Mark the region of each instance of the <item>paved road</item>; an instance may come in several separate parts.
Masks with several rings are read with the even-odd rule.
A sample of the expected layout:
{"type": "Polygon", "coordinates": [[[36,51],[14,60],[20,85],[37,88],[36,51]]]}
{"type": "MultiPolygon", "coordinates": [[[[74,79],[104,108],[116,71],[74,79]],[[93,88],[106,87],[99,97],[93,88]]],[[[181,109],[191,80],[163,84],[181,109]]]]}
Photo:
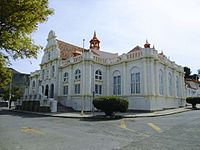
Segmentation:
{"type": "Polygon", "coordinates": [[[163,117],[145,118],[126,119],[110,121],[92,121],[75,119],[46,117],[41,116],[5,111],[0,111],[0,150],[73,150],[132,150],[130,149],[142,150],[161,149],[166,150],[170,149],[179,150],[200,150],[200,110],[187,112],[163,117]]]}

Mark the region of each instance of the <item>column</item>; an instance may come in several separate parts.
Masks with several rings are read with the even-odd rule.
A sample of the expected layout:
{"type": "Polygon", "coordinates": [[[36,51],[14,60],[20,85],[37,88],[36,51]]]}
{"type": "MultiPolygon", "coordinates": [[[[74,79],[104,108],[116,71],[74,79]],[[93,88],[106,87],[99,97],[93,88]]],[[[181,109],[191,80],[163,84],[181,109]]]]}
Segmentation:
{"type": "Polygon", "coordinates": [[[122,88],[123,86],[122,91],[122,95],[128,95],[126,94],[130,91],[128,90],[129,88],[128,89],[129,85],[127,85],[127,80],[129,79],[126,79],[130,76],[128,75],[127,74],[127,67],[126,62],[123,62],[122,71],[123,71],[122,76],[123,74],[122,79],[122,84],[123,82],[122,86],[123,84],[122,88]]]}
{"type": "Polygon", "coordinates": [[[147,85],[148,87],[147,79],[146,68],[147,70],[146,65],[146,60],[144,57],[143,62],[143,80],[144,78],[143,83],[144,95],[147,95],[147,85]]]}
{"type": "Polygon", "coordinates": [[[155,67],[154,69],[155,79],[154,77],[155,83],[155,93],[158,97],[159,93],[159,84],[158,80],[159,82],[158,68],[158,62],[156,59],[154,63],[155,67]]]}
{"type": "Polygon", "coordinates": [[[172,91],[174,91],[173,95],[175,99],[176,97],[176,90],[177,92],[176,85],[176,76],[174,68],[172,72],[173,72],[173,76],[172,74],[173,78],[173,85],[172,85],[174,90],[172,91]]]}
{"type": "Polygon", "coordinates": [[[168,78],[167,67],[165,64],[164,69],[164,77],[163,75],[164,79],[164,96],[167,97],[168,93],[168,78]]]}
{"type": "Polygon", "coordinates": [[[150,86],[151,92],[152,93],[150,94],[155,95],[156,88],[154,87],[156,87],[155,84],[155,77],[154,64],[154,59],[150,59],[150,67],[151,77],[150,81],[151,85],[150,84],[151,88],[150,86]]]}

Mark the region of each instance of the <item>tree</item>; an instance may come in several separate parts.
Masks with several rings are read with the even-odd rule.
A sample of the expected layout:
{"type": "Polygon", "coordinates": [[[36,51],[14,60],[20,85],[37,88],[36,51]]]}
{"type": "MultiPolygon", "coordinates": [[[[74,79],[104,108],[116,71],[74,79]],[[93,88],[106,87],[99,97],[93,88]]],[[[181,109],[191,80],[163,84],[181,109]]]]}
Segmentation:
{"type": "Polygon", "coordinates": [[[4,57],[3,58],[0,54],[0,89],[4,88],[6,84],[7,85],[10,81],[11,77],[11,73],[9,69],[6,67],[6,63],[4,57]]]}
{"type": "Polygon", "coordinates": [[[197,80],[198,82],[199,78],[197,74],[192,74],[191,76],[191,69],[187,67],[184,67],[185,77],[183,78],[188,79],[197,80]]]}
{"type": "MultiPolygon", "coordinates": [[[[23,92],[20,88],[16,86],[12,86],[11,95],[11,101],[16,101],[16,100],[21,98],[23,94],[23,92]]],[[[1,97],[5,100],[9,100],[9,92],[10,94],[9,90],[10,91],[9,87],[4,87],[6,88],[2,89],[2,94],[0,96],[1,97]]]]}
{"type": "MultiPolygon", "coordinates": [[[[41,23],[47,20],[48,19],[47,17],[53,13],[52,9],[48,8],[48,0],[0,0],[0,63],[2,63],[0,70],[0,81],[4,79],[8,80],[9,77],[6,78],[5,72],[7,72],[6,68],[5,68],[7,64],[6,60],[12,59],[25,58],[37,57],[37,53],[41,46],[34,44],[33,40],[31,38],[31,33],[37,29],[39,23],[41,23]]],[[[0,82],[1,86],[5,84],[0,82]]]]}
{"type": "Polygon", "coordinates": [[[185,76],[185,80],[186,78],[190,78],[191,73],[191,69],[187,67],[184,67],[185,76]]]}
{"type": "Polygon", "coordinates": [[[197,74],[193,74],[192,76],[191,74],[191,79],[196,80],[197,80],[198,82],[199,78],[197,74]]]}

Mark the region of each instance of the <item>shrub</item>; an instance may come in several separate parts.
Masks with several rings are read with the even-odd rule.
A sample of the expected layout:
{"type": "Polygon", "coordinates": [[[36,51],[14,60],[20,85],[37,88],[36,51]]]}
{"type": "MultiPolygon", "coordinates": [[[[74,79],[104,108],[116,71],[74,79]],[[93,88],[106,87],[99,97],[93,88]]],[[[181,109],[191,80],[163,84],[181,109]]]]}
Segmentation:
{"type": "Polygon", "coordinates": [[[192,108],[195,109],[196,108],[196,104],[200,104],[200,97],[188,97],[187,99],[186,97],[186,102],[190,104],[192,104],[192,108]]]}
{"type": "Polygon", "coordinates": [[[114,112],[126,112],[128,109],[128,100],[118,97],[110,96],[105,96],[101,97],[98,97],[93,100],[93,103],[94,107],[104,112],[108,116],[112,116],[114,112]]]}

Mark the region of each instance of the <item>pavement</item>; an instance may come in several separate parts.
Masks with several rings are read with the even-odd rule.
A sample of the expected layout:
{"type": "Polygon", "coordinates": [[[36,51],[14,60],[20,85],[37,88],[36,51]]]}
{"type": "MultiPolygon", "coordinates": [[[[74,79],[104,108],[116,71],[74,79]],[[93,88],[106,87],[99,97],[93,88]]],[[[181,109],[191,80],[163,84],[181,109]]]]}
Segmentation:
{"type": "MultiPolygon", "coordinates": [[[[123,117],[121,118],[135,118],[150,117],[154,117],[170,115],[184,112],[191,111],[191,106],[187,106],[187,107],[171,109],[161,110],[162,111],[148,112],[134,112],[120,113],[116,113],[116,115],[119,115],[123,117]]],[[[16,112],[20,112],[24,113],[35,114],[45,116],[55,117],[66,118],[90,118],[96,116],[101,116],[105,114],[102,112],[86,112],[82,113],[78,112],[69,112],[59,113],[61,112],[53,113],[45,113],[37,112],[23,111],[19,110],[11,109],[4,108],[4,109],[16,112]]]]}

